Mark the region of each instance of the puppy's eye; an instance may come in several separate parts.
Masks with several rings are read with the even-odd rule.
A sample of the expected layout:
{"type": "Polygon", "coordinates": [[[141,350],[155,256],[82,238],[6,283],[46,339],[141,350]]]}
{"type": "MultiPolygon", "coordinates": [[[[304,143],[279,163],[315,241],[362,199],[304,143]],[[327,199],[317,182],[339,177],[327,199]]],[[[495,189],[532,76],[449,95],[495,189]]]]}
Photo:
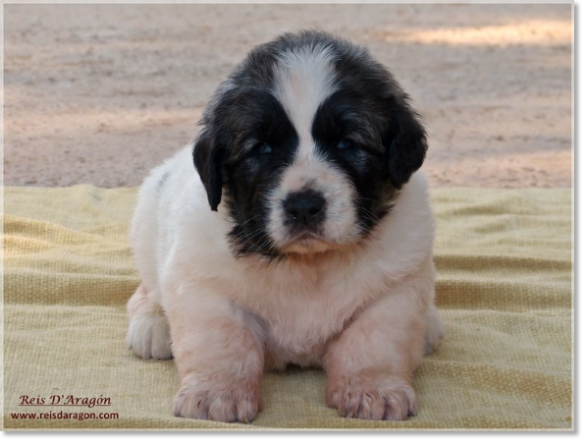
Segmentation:
{"type": "Polygon", "coordinates": [[[337,149],[341,150],[345,150],[350,149],[354,147],[354,145],[351,140],[345,139],[343,139],[339,141],[337,145],[337,149]]]}
{"type": "Polygon", "coordinates": [[[266,143],[264,143],[257,146],[257,153],[262,155],[266,155],[271,153],[272,151],[272,149],[270,145],[266,143]]]}

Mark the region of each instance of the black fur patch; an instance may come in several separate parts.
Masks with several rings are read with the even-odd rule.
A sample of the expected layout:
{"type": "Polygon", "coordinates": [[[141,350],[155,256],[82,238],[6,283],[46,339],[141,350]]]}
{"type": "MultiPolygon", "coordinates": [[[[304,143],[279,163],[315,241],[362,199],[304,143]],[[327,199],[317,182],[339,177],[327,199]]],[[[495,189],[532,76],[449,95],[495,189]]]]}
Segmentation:
{"type": "Polygon", "coordinates": [[[230,233],[233,246],[237,254],[259,253],[271,257],[278,255],[267,233],[267,226],[269,214],[266,205],[268,193],[279,183],[279,179],[284,170],[292,163],[298,144],[298,136],[280,103],[270,96],[266,100],[264,108],[250,113],[250,118],[258,120],[250,126],[255,128],[244,137],[253,145],[252,149],[233,153],[225,168],[227,204],[235,226],[230,233]],[[270,146],[271,152],[267,154],[261,153],[264,145],[270,146]]]}
{"type": "Polygon", "coordinates": [[[227,157],[223,169],[222,180],[225,184],[226,203],[234,223],[230,236],[236,254],[259,253],[268,256],[274,256],[278,254],[266,232],[266,227],[268,220],[267,195],[277,184],[284,169],[292,163],[298,144],[298,136],[280,103],[266,90],[254,90],[235,89],[226,96],[215,110],[219,116],[215,138],[218,145],[225,146],[230,153],[227,157]],[[262,149],[266,144],[271,148],[271,153],[262,153],[262,149]]]}

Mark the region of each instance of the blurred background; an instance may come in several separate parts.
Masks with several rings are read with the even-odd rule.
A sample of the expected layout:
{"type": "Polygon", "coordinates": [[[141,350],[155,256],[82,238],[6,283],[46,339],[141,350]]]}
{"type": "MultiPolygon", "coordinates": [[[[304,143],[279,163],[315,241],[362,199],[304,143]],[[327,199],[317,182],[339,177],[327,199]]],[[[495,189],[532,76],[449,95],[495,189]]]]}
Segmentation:
{"type": "Polygon", "coordinates": [[[433,186],[522,187],[570,187],[572,183],[572,6],[568,4],[465,4],[229,5],[224,4],[204,5],[56,5],[4,4],[4,181],[5,185],[60,186],[88,183],[103,187],[138,186],[148,170],[192,140],[197,135],[197,123],[212,92],[251,48],[284,32],[310,28],[325,30],[369,47],[374,56],[387,66],[412,98],[414,107],[422,114],[430,137],[430,149],[424,166],[433,186]]]}

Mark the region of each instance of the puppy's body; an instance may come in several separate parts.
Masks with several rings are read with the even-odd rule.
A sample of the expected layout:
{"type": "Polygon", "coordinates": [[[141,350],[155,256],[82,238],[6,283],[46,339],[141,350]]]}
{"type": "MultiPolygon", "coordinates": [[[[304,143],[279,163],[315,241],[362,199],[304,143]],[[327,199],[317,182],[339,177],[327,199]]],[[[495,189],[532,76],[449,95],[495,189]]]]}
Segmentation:
{"type": "MultiPolygon", "coordinates": [[[[280,127],[267,140],[256,134],[239,135],[239,141],[221,141],[215,149],[209,137],[216,118],[230,119],[229,111],[218,112],[227,93],[239,89],[238,77],[247,72],[246,85],[254,81],[249,61],[220,90],[207,111],[207,126],[196,142],[151,172],[141,188],[132,228],[132,242],[142,284],[129,302],[131,322],[127,343],[140,357],[175,358],[182,384],[174,405],[176,415],[228,421],[253,419],[260,408],[260,380],[263,369],[284,369],[288,363],[325,368],[328,374],[327,402],[345,416],[375,419],[404,419],[418,408],[410,380],[426,349],[436,346],[443,332],[434,307],[433,220],[427,197],[427,182],[422,172],[413,173],[420,161],[398,156],[399,167],[414,169],[400,178],[402,171],[382,172],[376,158],[387,158],[382,134],[373,136],[371,144],[380,143],[380,152],[346,151],[349,137],[361,131],[358,127],[335,138],[332,145],[342,151],[327,147],[328,140],[321,132],[329,125],[325,102],[342,87],[330,80],[340,75],[332,63],[341,57],[335,40],[321,34],[307,34],[280,49],[270,75],[264,72],[259,81],[271,76],[269,128],[259,130],[266,134],[275,124],[280,127]],[[193,148],[199,175],[193,169],[193,148]],[[216,170],[218,161],[223,161],[221,173],[216,170]],[[279,112],[284,122],[274,120],[279,112]]],[[[360,140],[383,130],[371,116],[370,129],[356,135],[360,140]]],[[[364,91],[360,103],[377,106],[364,91]]],[[[254,127],[243,115],[234,124],[254,127]]],[[[247,109],[259,100],[249,95],[247,109]]],[[[396,88],[394,100],[400,100],[402,92],[396,88]]],[[[213,139],[227,136],[222,132],[213,139]]]]}

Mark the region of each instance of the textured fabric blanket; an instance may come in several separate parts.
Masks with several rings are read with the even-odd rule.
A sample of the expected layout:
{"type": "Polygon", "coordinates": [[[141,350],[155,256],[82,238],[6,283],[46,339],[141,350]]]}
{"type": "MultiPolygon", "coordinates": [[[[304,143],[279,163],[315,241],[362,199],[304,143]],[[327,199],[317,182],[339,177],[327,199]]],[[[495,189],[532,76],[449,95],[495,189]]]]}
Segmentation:
{"type": "Polygon", "coordinates": [[[404,422],[374,422],[337,417],[336,411],[324,405],[325,374],[317,370],[291,370],[282,374],[266,373],[262,384],[264,409],[251,425],[218,423],[173,417],[172,400],[179,384],[173,361],[145,361],[137,358],[124,346],[127,323],[125,304],[139,283],[131,256],[127,235],[137,189],[102,189],[83,185],[66,188],[5,188],[4,231],[4,429],[112,428],[137,429],[316,429],[569,429],[573,427],[572,322],[573,318],[572,265],[572,198],[570,189],[495,190],[491,189],[435,189],[431,196],[437,219],[435,258],[438,271],[437,303],[446,328],[446,337],[435,354],[425,358],[415,377],[420,407],[419,415],[404,422]]]}

